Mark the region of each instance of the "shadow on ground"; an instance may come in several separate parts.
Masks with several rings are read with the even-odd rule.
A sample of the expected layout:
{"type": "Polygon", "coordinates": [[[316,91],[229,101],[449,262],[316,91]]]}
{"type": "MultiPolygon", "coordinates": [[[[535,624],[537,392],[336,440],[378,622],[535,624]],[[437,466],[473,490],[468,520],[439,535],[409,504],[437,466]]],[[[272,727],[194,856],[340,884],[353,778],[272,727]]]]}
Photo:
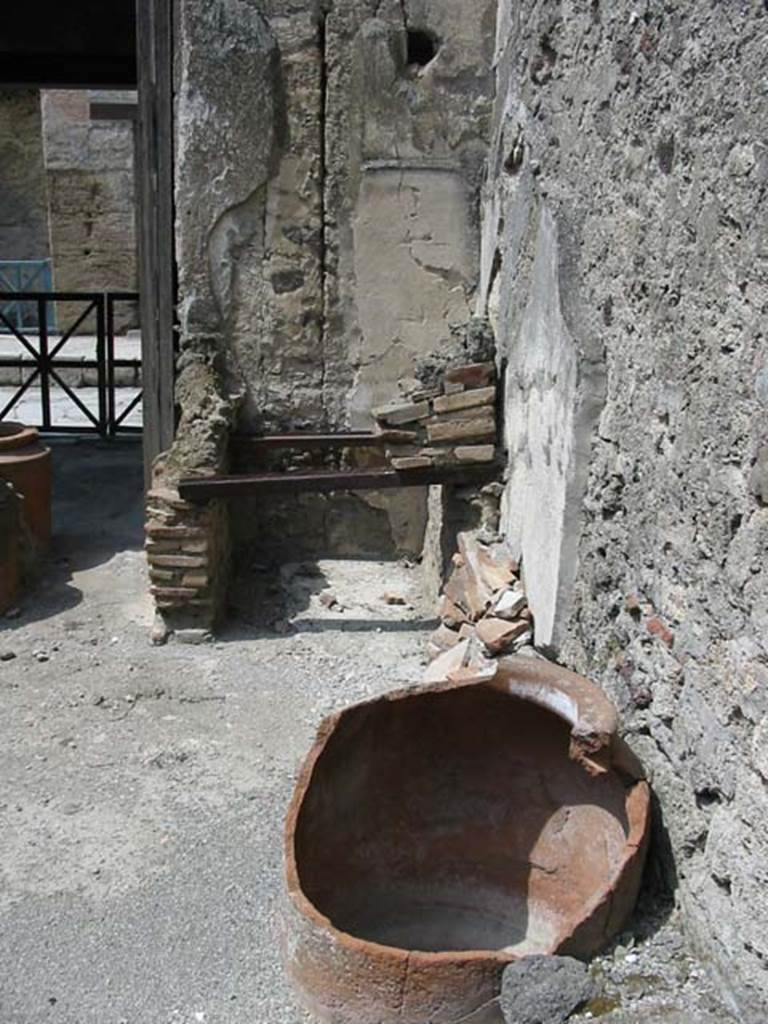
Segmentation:
{"type": "Polygon", "coordinates": [[[141,550],[143,543],[143,468],[141,442],[133,439],[106,441],[96,438],[55,439],[46,441],[52,449],[53,472],[53,492],[52,505],[53,537],[50,551],[39,566],[34,577],[28,580],[10,617],[0,624],[0,629],[12,629],[17,623],[38,621],[76,607],[84,599],[78,575],[106,563],[123,552],[141,550]]]}

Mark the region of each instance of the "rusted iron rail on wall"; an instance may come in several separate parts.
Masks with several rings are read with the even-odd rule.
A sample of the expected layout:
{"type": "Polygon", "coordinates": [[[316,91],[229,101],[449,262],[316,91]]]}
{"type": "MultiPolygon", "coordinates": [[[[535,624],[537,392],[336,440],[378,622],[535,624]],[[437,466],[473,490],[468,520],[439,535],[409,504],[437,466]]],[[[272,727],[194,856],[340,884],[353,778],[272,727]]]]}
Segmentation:
{"type": "MultiPolygon", "coordinates": [[[[494,464],[470,466],[436,466],[423,469],[397,470],[390,468],[369,468],[338,470],[319,469],[307,470],[302,469],[279,472],[245,472],[226,475],[182,479],[179,485],[179,494],[184,500],[200,503],[215,499],[231,499],[264,495],[313,493],[429,486],[435,484],[484,484],[496,478],[499,470],[494,464]]],[[[399,431],[386,431],[379,433],[294,434],[257,436],[237,435],[232,439],[233,452],[241,458],[249,455],[255,457],[278,449],[299,450],[380,447],[400,441],[399,431]]]]}
{"type": "Polygon", "coordinates": [[[17,369],[26,376],[5,401],[0,400],[0,421],[11,416],[16,405],[32,387],[39,388],[40,421],[28,423],[44,432],[79,434],[96,433],[103,437],[141,433],[141,427],[128,425],[127,418],[140,403],[142,395],[140,389],[121,410],[117,408],[115,371],[125,368],[140,371],[142,359],[118,357],[115,348],[115,304],[127,302],[137,303],[139,296],[134,292],[34,292],[0,291],[0,329],[5,337],[14,338],[21,348],[17,356],[0,355],[0,368],[17,369]],[[91,408],[64,378],[64,372],[95,370],[97,397],[96,408],[91,408]],[[58,387],[82,415],[83,424],[73,425],[56,422],[51,401],[53,387],[58,387]],[[68,327],[55,334],[49,328],[52,318],[49,312],[55,303],[77,304],[82,307],[68,327]],[[87,323],[87,336],[94,336],[94,357],[70,356],[62,353],[66,346],[87,323]],[[35,327],[22,329],[11,320],[9,304],[28,303],[35,305],[37,313],[35,327]]]}

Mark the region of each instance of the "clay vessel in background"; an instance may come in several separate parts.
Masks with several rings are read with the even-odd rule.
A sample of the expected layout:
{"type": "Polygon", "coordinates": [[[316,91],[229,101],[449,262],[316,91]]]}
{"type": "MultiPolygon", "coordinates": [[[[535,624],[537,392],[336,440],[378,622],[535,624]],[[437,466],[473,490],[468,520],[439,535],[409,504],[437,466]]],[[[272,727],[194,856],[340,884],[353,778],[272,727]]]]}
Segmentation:
{"type": "Polygon", "coordinates": [[[51,450],[41,442],[37,429],[14,422],[2,422],[0,426],[0,477],[8,480],[23,499],[23,513],[26,525],[39,549],[44,551],[49,546],[51,535],[51,450]]]}
{"type": "Polygon", "coordinates": [[[20,543],[18,519],[17,499],[8,485],[0,481],[0,615],[4,614],[13,604],[20,581],[20,543]]]}
{"type": "Polygon", "coordinates": [[[635,902],[641,878],[649,826],[649,790],[636,760],[616,734],[617,716],[613,706],[594,683],[541,659],[514,657],[501,660],[494,679],[466,684],[446,682],[396,693],[347,709],[325,721],[300,773],[285,826],[286,893],[282,940],[285,965],[302,1002],[318,1020],[335,1024],[447,1024],[465,1020],[502,1020],[495,1003],[504,965],[527,954],[567,954],[587,959],[621,930],[635,902]]]}

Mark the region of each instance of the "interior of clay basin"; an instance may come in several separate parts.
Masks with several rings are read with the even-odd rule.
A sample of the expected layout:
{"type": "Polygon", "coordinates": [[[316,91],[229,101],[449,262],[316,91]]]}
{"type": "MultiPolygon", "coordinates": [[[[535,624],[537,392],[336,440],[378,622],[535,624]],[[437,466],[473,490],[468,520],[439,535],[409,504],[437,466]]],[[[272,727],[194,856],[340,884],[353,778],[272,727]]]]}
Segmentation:
{"type": "Polygon", "coordinates": [[[308,899],[340,932],[387,946],[417,951],[500,950],[516,955],[553,952],[608,892],[624,864],[628,831],[625,784],[613,770],[594,777],[569,757],[569,725],[550,711],[492,688],[470,687],[381,701],[351,709],[340,718],[316,762],[298,817],[295,852],[300,885],[308,899]]]}

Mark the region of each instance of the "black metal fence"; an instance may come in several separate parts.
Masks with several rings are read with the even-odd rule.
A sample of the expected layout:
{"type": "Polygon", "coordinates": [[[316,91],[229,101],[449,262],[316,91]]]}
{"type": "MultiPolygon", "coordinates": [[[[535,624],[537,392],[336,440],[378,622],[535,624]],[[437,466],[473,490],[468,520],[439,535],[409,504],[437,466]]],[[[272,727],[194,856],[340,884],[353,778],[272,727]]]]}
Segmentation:
{"type": "Polygon", "coordinates": [[[120,356],[116,353],[115,306],[119,303],[137,303],[139,294],[132,292],[86,293],[82,292],[34,292],[0,291],[0,326],[22,347],[18,356],[0,355],[0,368],[19,369],[23,379],[7,398],[0,396],[0,421],[9,417],[20,400],[33,388],[39,395],[39,423],[29,423],[48,433],[95,433],[105,437],[141,432],[141,427],[128,425],[127,418],[141,404],[141,389],[118,409],[116,371],[131,367],[138,378],[141,367],[141,358],[120,356]],[[76,393],[79,389],[66,382],[61,372],[66,370],[95,371],[96,405],[93,409],[76,393]],[[81,413],[83,423],[76,425],[57,422],[51,400],[51,387],[57,387],[81,413]],[[3,304],[9,302],[35,304],[37,313],[35,327],[22,329],[12,322],[3,304]],[[50,332],[51,308],[55,302],[82,307],[69,327],[57,334],[50,332]],[[94,355],[74,358],[62,352],[79,331],[94,339],[94,355]]]}

